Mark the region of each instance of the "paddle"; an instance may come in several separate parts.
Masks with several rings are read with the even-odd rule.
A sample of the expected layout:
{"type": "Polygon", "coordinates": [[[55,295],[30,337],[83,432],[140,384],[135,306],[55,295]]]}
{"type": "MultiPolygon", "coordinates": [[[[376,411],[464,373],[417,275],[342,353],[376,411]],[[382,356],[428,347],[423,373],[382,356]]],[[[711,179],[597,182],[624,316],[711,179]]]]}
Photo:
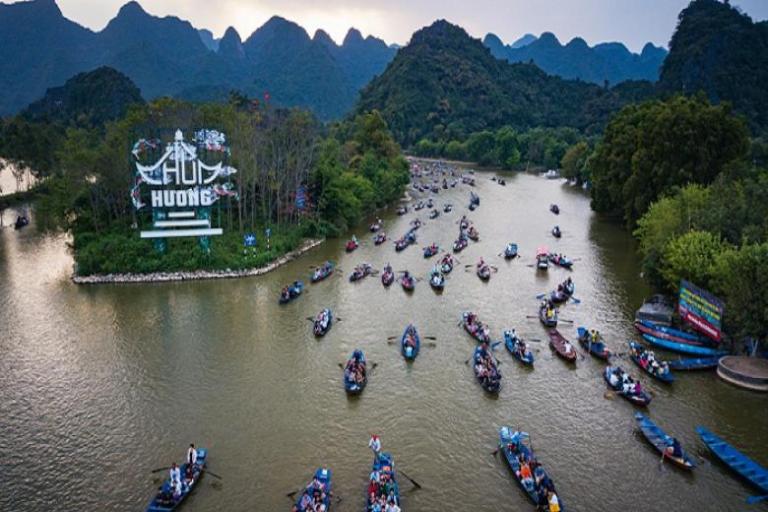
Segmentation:
{"type": "Polygon", "coordinates": [[[660,471],[664,471],[664,463],[666,455],[666,449],[662,450],[662,453],[660,461],[659,468],[660,471]]]}
{"type": "Polygon", "coordinates": [[[299,490],[292,491],[284,495],[288,498],[292,498],[296,494],[302,491],[301,489],[299,490]]]}
{"type": "Polygon", "coordinates": [[[765,496],[751,496],[746,499],[746,503],[751,505],[767,499],[768,499],[768,495],[763,495],[765,496]]]}
{"type": "Polygon", "coordinates": [[[416,488],[421,489],[422,487],[420,484],[408,475],[401,469],[398,469],[399,473],[406,477],[407,479],[411,481],[411,482],[416,488]]]}
{"type": "Polygon", "coordinates": [[[523,340],[526,341],[538,343],[543,342],[543,340],[536,338],[530,338],[527,340],[523,340]]]}
{"type": "Polygon", "coordinates": [[[436,341],[438,339],[434,336],[423,336],[424,340],[425,339],[436,341]]]}
{"type": "Polygon", "coordinates": [[[574,297],[570,297],[570,300],[573,301],[574,304],[580,304],[582,301],[574,297]]]}
{"type": "Polygon", "coordinates": [[[547,294],[543,293],[544,294],[540,294],[535,297],[538,300],[540,300],[544,298],[547,294]]]}
{"type": "Polygon", "coordinates": [[[573,320],[559,318],[558,321],[561,322],[571,324],[575,323],[574,322],[573,320]]]}
{"type": "Polygon", "coordinates": [[[154,469],[149,472],[153,474],[161,471],[170,469],[170,465],[169,467],[163,467],[154,469]]]}
{"type": "Polygon", "coordinates": [[[216,478],[220,480],[223,480],[223,478],[207,469],[206,468],[205,473],[216,478]]]}

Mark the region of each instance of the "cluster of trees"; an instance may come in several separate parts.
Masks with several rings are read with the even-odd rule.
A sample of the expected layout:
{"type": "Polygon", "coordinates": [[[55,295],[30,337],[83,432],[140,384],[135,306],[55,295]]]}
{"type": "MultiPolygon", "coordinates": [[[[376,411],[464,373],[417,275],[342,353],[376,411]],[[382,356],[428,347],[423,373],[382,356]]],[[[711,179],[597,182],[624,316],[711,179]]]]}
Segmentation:
{"type": "Polygon", "coordinates": [[[446,158],[454,160],[469,160],[485,166],[494,166],[506,169],[525,168],[532,166],[550,168],[558,168],[571,147],[582,144],[589,148],[588,140],[578,131],[571,128],[536,128],[520,132],[509,126],[505,126],[495,131],[485,130],[474,133],[465,139],[440,139],[433,141],[425,138],[420,140],[413,148],[414,153],[419,156],[446,158]]]}

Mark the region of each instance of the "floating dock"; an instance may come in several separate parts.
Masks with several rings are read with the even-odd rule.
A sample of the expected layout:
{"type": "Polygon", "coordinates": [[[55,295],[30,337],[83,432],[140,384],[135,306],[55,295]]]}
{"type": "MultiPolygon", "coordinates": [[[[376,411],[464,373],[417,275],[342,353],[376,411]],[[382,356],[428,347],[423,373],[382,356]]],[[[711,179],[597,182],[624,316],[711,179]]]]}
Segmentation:
{"type": "Polygon", "coordinates": [[[754,357],[740,356],[727,356],[720,359],[718,364],[717,373],[720,378],[732,384],[755,391],[768,392],[768,359],[754,357]]]}

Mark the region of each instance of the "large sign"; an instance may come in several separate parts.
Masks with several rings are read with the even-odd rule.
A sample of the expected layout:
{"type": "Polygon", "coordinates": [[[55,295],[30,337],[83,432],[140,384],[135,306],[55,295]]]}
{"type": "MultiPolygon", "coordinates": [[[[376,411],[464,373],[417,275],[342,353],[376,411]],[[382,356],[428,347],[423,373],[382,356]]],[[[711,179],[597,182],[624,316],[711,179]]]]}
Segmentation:
{"type": "Polygon", "coordinates": [[[680,288],[678,310],[681,318],[697,330],[712,339],[718,341],[722,339],[721,327],[724,307],[724,302],[707,291],[683,279],[680,288]]]}
{"type": "Polygon", "coordinates": [[[211,225],[211,207],[223,197],[237,197],[229,178],[238,171],[224,163],[229,153],[224,134],[215,130],[201,130],[195,133],[194,144],[185,142],[181,130],[177,130],[173,141],[164,146],[160,140],[141,139],[134,145],[132,153],[135,163],[135,173],[131,197],[135,210],[151,207],[154,229],[140,231],[141,238],[163,239],[169,237],[202,237],[201,242],[209,236],[222,234],[222,229],[211,225]],[[207,163],[200,157],[203,152],[209,161],[213,158],[217,163],[207,163]]]}

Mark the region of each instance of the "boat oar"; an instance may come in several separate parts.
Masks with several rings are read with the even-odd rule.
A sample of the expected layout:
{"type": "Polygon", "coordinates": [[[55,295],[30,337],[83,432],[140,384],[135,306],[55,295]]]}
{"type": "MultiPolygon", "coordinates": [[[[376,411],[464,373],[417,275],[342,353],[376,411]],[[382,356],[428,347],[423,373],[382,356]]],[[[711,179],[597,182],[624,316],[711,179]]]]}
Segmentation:
{"type": "Polygon", "coordinates": [[[399,473],[406,477],[416,488],[421,489],[422,487],[420,484],[408,475],[401,469],[398,469],[399,473]]]}
{"type": "Polygon", "coordinates": [[[767,499],[768,499],[768,495],[763,495],[765,496],[750,496],[746,499],[746,503],[751,505],[767,499]]]}
{"type": "Polygon", "coordinates": [[[574,304],[580,304],[582,301],[574,297],[570,297],[570,300],[573,301],[574,304]]]}
{"type": "Polygon", "coordinates": [[[215,473],[214,473],[207,469],[205,469],[205,473],[211,476],[220,480],[223,480],[223,478],[215,473]]]}
{"type": "Polygon", "coordinates": [[[170,465],[169,467],[163,467],[154,469],[149,472],[154,474],[161,471],[170,469],[170,465]]]}
{"type": "Polygon", "coordinates": [[[436,341],[438,339],[434,336],[423,336],[424,340],[425,339],[436,341]]]}
{"type": "Polygon", "coordinates": [[[558,321],[561,322],[571,324],[575,323],[574,322],[573,320],[559,318],[558,321]]]}
{"type": "MultiPolygon", "coordinates": [[[[533,342],[538,343],[543,342],[543,340],[536,338],[530,338],[526,341],[533,342]]],[[[523,340],[525,341],[527,340],[523,340]]]]}
{"type": "Polygon", "coordinates": [[[302,489],[298,489],[300,490],[295,490],[290,492],[285,495],[287,498],[291,498],[297,494],[298,493],[302,491],[302,489]]]}
{"type": "Polygon", "coordinates": [[[540,300],[544,298],[547,294],[543,293],[538,295],[535,297],[537,300],[540,300]]]}

